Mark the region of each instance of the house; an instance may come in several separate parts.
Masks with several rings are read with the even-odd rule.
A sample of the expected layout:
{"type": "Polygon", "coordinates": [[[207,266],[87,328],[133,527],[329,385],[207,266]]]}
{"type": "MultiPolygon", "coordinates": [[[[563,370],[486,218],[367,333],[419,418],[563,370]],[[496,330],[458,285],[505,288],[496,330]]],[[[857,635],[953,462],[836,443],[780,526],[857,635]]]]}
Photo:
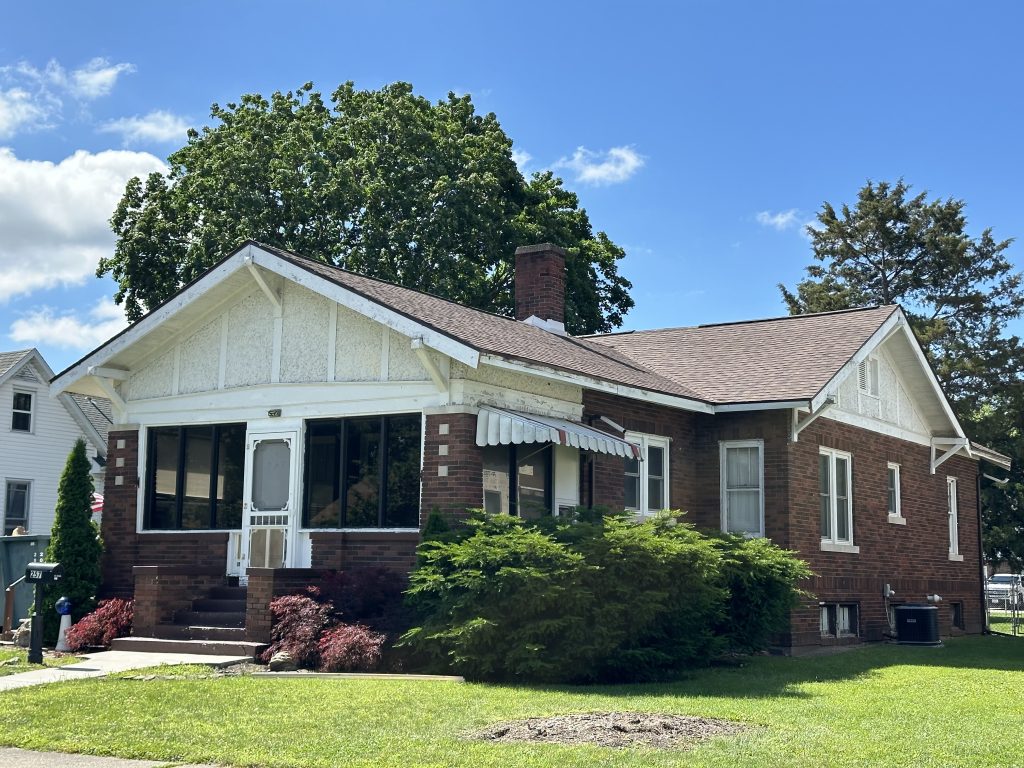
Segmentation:
{"type": "Polygon", "coordinates": [[[6,410],[4,418],[6,422],[0,430],[0,465],[4,486],[0,504],[1,535],[9,535],[18,527],[28,534],[49,535],[53,524],[59,479],[75,440],[85,438],[92,465],[94,482],[98,491],[102,493],[108,429],[110,422],[109,402],[83,395],[64,393],[50,398],[48,383],[54,373],[36,349],[0,353],[0,403],[6,410]]]}
{"type": "Polygon", "coordinates": [[[269,634],[268,601],[307,582],[314,570],[380,565],[404,571],[412,568],[421,527],[433,509],[458,517],[469,507],[536,517],[580,505],[628,508],[643,516],[665,508],[683,509],[697,526],[765,537],[799,552],[818,574],[808,586],[816,596],[794,611],[785,644],[794,649],[881,639],[892,604],[941,594],[942,632],[979,632],[983,619],[977,482],[982,461],[1006,467],[1009,460],[969,441],[955,418],[899,306],[748,322],[575,338],[564,333],[564,253],[549,244],[516,250],[516,321],[346,271],[250,241],[126,330],[53,378],[52,392],[109,398],[113,406],[104,519],[106,592],[136,598],[136,635],[265,641],[269,634]],[[232,611],[219,627],[188,626],[189,622],[215,623],[202,596],[214,595],[232,611]],[[248,585],[247,591],[224,586],[231,576],[248,585]]]}

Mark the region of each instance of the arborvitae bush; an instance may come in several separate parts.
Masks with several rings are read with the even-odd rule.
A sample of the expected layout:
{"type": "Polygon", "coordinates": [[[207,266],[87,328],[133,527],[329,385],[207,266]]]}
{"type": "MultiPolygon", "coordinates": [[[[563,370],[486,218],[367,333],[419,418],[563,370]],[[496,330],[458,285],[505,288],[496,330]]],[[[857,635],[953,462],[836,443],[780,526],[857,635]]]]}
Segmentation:
{"type": "Polygon", "coordinates": [[[95,609],[97,595],[101,582],[101,568],[102,546],[97,525],[92,520],[91,504],[94,487],[84,440],[78,439],[69,455],[59,482],[54,522],[45,558],[47,562],[60,563],[63,567],[63,578],[46,591],[43,607],[45,643],[52,644],[56,641],[60,619],[53,606],[60,597],[66,596],[72,603],[72,620],[77,621],[95,609]]]}
{"type": "Polygon", "coordinates": [[[705,536],[668,513],[642,522],[626,515],[567,517],[531,522],[510,517],[477,515],[451,540],[424,542],[419,549],[420,564],[411,576],[408,600],[422,620],[402,638],[405,644],[438,664],[475,679],[544,682],[622,682],[671,678],[686,668],[706,664],[726,649],[755,650],[764,646],[795,599],[797,581],[808,573],[805,565],[771,543],[705,536]],[[751,602],[733,617],[734,602],[751,602]]]}

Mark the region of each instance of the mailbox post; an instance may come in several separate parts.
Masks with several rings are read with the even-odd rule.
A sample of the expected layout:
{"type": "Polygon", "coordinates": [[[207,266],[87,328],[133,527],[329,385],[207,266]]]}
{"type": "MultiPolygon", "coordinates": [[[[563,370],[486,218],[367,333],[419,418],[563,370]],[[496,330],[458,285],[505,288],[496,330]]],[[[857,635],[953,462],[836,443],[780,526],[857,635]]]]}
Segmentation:
{"type": "Polygon", "coordinates": [[[42,644],[43,626],[43,616],[41,612],[45,586],[59,582],[63,575],[63,566],[58,563],[42,563],[34,562],[27,565],[25,579],[26,583],[35,584],[35,598],[31,620],[31,644],[28,656],[28,663],[43,664],[42,644]]]}

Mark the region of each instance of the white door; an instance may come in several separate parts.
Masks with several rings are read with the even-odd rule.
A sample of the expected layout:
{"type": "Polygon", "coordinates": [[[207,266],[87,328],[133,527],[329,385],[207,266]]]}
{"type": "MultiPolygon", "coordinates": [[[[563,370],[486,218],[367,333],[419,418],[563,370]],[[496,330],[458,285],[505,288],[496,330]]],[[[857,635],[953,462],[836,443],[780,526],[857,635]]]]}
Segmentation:
{"type": "Polygon", "coordinates": [[[245,491],[243,499],[243,524],[241,540],[240,579],[244,581],[247,567],[274,568],[291,567],[293,562],[294,538],[296,521],[297,432],[261,432],[247,434],[245,468],[245,491]]]}

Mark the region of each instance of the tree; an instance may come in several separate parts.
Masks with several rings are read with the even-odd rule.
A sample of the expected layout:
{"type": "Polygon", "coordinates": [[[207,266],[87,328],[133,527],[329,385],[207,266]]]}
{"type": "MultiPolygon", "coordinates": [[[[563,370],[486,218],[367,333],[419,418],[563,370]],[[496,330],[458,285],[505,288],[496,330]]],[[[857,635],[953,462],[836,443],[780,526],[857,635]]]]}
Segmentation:
{"type": "Polygon", "coordinates": [[[120,285],[116,298],[132,321],[159,304],[246,239],[253,238],[340,266],[490,311],[512,314],[513,254],[516,246],[549,240],[568,250],[566,324],[573,334],[606,331],[618,326],[633,303],[627,292],[631,284],[617,273],[617,264],[625,253],[602,232],[595,233],[576,196],[548,171],[524,180],[511,156],[512,143],[493,114],[477,115],[469,95],[433,102],[415,95],[408,83],[396,83],[375,91],[359,91],[349,82],[336,89],[328,106],[309,82],[294,92],[244,95],[239,102],[210,108],[216,125],[190,131],[187,145],[169,156],[169,172],[130,180],[110,223],[118,239],[113,257],[101,259],[97,275],[111,274],[120,285]]]}
{"type": "Polygon", "coordinates": [[[1020,434],[1024,408],[1024,349],[1019,338],[1006,333],[1008,321],[1021,316],[1024,306],[1021,273],[1014,271],[1004,254],[1012,240],[995,241],[989,228],[976,238],[968,235],[963,200],[927,200],[927,191],[910,197],[911,187],[901,179],[894,184],[869,182],[859,191],[856,206],[843,205],[839,211],[826,201],[817,216],[817,225],[807,227],[817,263],[807,267],[808,278],[797,284],[795,292],[778,285],[791,314],[836,310],[875,304],[901,303],[961,423],[974,438],[1012,457],[1015,467],[1007,487],[984,485],[986,552],[990,557],[1020,563],[1024,557],[1024,440],[1020,434]]]}
{"type": "Polygon", "coordinates": [[[72,602],[72,620],[76,621],[96,607],[96,597],[101,581],[101,564],[102,546],[97,525],[91,520],[91,504],[94,487],[84,440],[78,439],[69,455],[59,482],[55,518],[46,554],[46,561],[60,563],[64,570],[63,578],[46,592],[43,608],[45,641],[52,644],[56,639],[59,623],[54,604],[63,595],[72,602]]]}

